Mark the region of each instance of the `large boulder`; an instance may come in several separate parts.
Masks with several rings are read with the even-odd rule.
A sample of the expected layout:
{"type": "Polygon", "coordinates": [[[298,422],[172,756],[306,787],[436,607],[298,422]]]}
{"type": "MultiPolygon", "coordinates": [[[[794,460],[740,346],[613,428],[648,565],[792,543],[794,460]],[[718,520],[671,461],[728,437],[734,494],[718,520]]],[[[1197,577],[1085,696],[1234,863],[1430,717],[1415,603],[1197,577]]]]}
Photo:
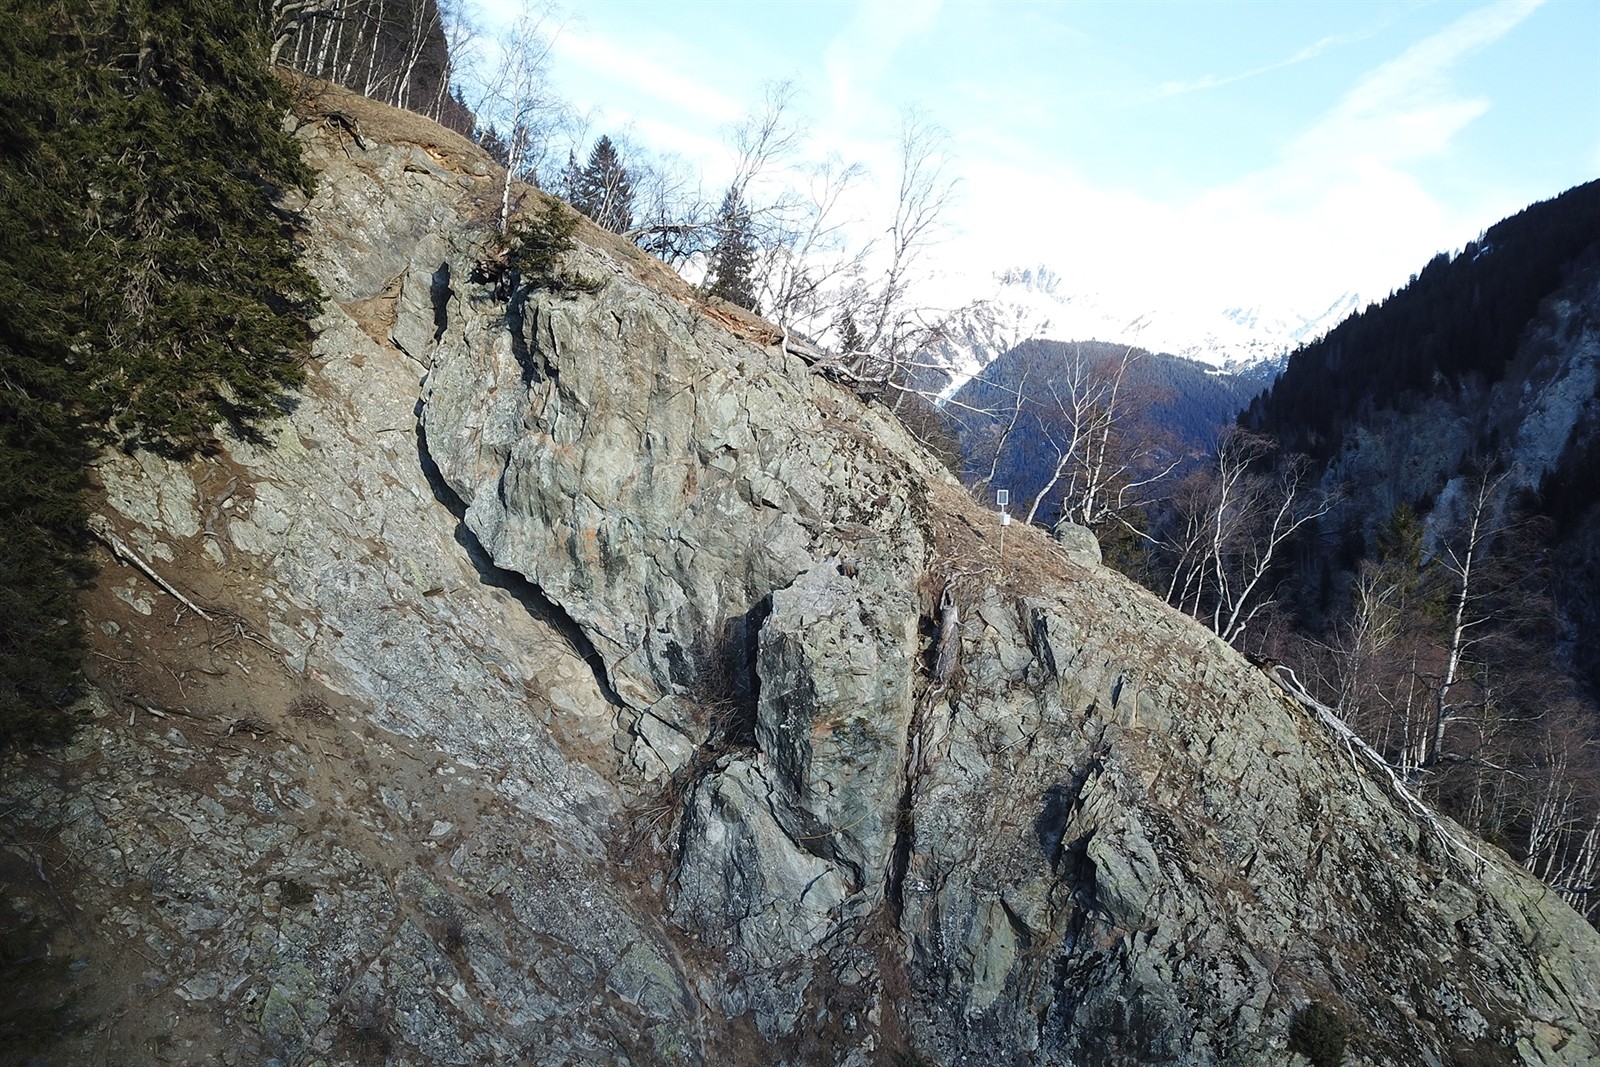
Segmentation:
{"type": "Polygon", "coordinates": [[[1086,565],[1099,565],[1102,561],[1102,552],[1098,539],[1090,529],[1064,517],[1052,530],[1052,536],[1069,558],[1086,565]]]}

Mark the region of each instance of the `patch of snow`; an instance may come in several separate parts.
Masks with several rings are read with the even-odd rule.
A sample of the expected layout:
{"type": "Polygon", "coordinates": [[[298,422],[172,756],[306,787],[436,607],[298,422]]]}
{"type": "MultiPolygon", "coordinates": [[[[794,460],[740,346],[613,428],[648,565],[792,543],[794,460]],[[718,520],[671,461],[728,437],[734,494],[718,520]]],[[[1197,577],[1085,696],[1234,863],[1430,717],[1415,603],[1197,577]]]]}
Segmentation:
{"type": "Polygon", "coordinates": [[[1320,337],[1362,305],[1358,294],[1346,293],[1322,307],[1305,311],[1241,305],[1222,309],[1139,306],[1136,298],[1062,292],[1061,278],[1045,266],[1006,270],[995,276],[987,291],[973,294],[977,302],[935,355],[950,375],[938,391],[943,401],[1000,355],[1025,340],[1090,341],[1129,344],[1206,363],[1221,373],[1250,373],[1265,380],[1274,378],[1293,349],[1320,337]]]}

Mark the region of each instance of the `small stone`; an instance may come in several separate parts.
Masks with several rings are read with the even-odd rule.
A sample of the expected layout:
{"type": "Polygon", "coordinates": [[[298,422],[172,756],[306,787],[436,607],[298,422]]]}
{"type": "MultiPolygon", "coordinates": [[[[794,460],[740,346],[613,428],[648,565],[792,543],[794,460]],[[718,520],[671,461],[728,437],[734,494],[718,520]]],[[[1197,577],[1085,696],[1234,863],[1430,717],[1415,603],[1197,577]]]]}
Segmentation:
{"type": "Polygon", "coordinates": [[[147,616],[152,614],[154,606],[152,599],[147,596],[137,595],[129,589],[119,587],[113,590],[114,595],[142,615],[147,616]]]}
{"type": "Polygon", "coordinates": [[[216,995],[220,987],[219,983],[216,977],[210,974],[195,976],[176,988],[178,995],[189,1001],[198,1001],[210,999],[216,995]]]}

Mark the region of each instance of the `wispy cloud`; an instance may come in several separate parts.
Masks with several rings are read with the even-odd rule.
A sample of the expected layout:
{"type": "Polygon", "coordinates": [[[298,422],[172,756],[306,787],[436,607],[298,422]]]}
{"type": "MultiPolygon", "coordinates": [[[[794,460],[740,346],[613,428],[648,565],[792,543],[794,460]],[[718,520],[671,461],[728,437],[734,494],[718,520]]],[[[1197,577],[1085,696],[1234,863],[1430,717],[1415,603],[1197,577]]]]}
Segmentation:
{"type": "MultiPolygon", "coordinates": [[[[1155,306],[1276,301],[1293,308],[1355,288],[1371,296],[1402,280],[1432,252],[1464,240],[1502,209],[1520,207],[1522,192],[1464,203],[1459,190],[1440,188],[1441,161],[1469,163],[1476,144],[1461,135],[1495,103],[1517,107],[1515,96],[1491,99],[1476,66],[1521,59],[1515,47],[1480,55],[1535,14],[1538,0],[1502,0],[1379,22],[1365,12],[1344,18],[1331,36],[1277,37],[1274,62],[1216,58],[1205,77],[1144,88],[1143,103],[1212,90],[1316,62],[1318,76],[1343,71],[1345,92],[1332,107],[1309,113],[1294,76],[1274,79],[1290,96],[1281,112],[1298,115],[1298,126],[1271,134],[1219,127],[1204,165],[1186,169],[1181,144],[1164,144],[1137,123],[1096,124],[1091,117],[1121,110],[1137,77],[1119,67],[1119,49],[1138,48],[1137,28],[1109,17],[1094,25],[1106,40],[1087,40],[1079,21],[1042,5],[947,5],[937,0],[863,0],[832,15],[803,41],[782,36],[792,10],[752,5],[748,33],[685,32],[680,22],[623,26],[594,9],[595,32],[569,26],[557,41],[557,75],[583,73],[572,101],[609,129],[688,156],[714,188],[728,155],[717,132],[744,114],[760,81],[790,61],[810,91],[811,159],[835,153],[870,168],[854,216],[880,219],[882,188],[896,171],[892,144],[897,104],[928,102],[952,128],[967,193],[953,218],[964,231],[939,249],[955,290],[990,268],[1048,261],[1080,292],[1131,292],[1155,306]],[[1359,40],[1391,45],[1388,60],[1361,70],[1359,40]],[[747,39],[783,42],[756,59],[747,39]],[[1123,133],[1145,140],[1116,148],[1123,133]]],[[[1238,41],[1196,43],[1218,57],[1239,56],[1238,41]]],[[[1138,122],[1172,119],[1159,106],[1138,122]]],[[[1224,115],[1234,95],[1219,92],[1214,98],[1224,115]]],[[[1544,15],[1570,14],[1553,4],[1544,15]]]]}
{"type": "Polygon", "coordinates": [[[1195,92],[1213,89],[1243,81],[1290,67],[1315,58],[1332,49],[1369,38],[1376,30],[1363,33],[1325,37],[1299,50],[1287,58],[1238,73],[1223,76],[1207,75],[1188,81],[1171,81],[1162,83],[1157,89],[1153,99],[1163,99],[1195,92]]]}
{"type": "Polygon", "coordinates": [[[1489,107],[1488,100],[1455,98],[1448,76],[1451,70],[1468,57],[1507,34],[1540,7],[1544,0],[1505,0],[1474,10],[1362,77],[1338,105],[1299,139],[1292,151],[1315,156],[1394,160],[1415,158],[1441,151],[1459,130],[1489,107]]]}
{"type": "Polygon", "coordinates": [[[846,116],[876,104],[877,85],[897,50],[912,37],[933,28],[940,12],[941,0],[861,0],[851,21],[834,39],[824,52],[823,62],[830,102],[836,116],[846,116]]]}
{"type": "Polygon", "coordinates": [[[1342,99],[1288,145],[1282,158],[1272,166],[1203,195],[1192,207],[1219,233],[1239,234],[1255,246],[1253,273],[1263,287],[1280,288],[1290,284],[1271,249],[1300,248],[1294,270],[1328,285],[1338,276],[1375,291],[1397,282],[1417,266],[1418,248],[1441,249],[1462,239],[1459,230],[1482,224],[1458,217],[1428,191],[1416,165],[1447,153],[1457,135],[1492,106],[1488,98],[1462,96],[1452,74],[1476,52],[1502,38],[1537,9],[1540,0],[1515,0],[1477,8],[1360,77],[1342,99]]]}
{"type": "Polygon", "coordinates": [[[727,123],[736,120],[744,109],[742,102],[683,72],[696,66],[682,62],[681,42],[642,38],[626,42],[577,29],[570,29],[555,42],[555,49],[562,60],[603,78],[614,87],[648,94],[655,99],[669,104],[679,111],[714,124],[727,123]]]}
{"type": "MultiPolygon", "coordinates": [[[[1457,76],[1463,63],[1516,27],[1536,9],[1537,3],[1497,3],[1470,12],[1354,79],[1342,99],[1307,125],[1271,164],[1178,201],[1135,195],[1062,170],[1047,174],[1023,155],[973,168],[973,202],[980,210],[976,228],[987,234],[1007,233],[1005,204],[1037,202],[1063,205],[1060,215],[986,252],[990,258],[1058,263],[1069,285],[1085,291],[1158,293],[1163,305],[1227,306],[1222,301],[1257,301],[1294,307],[1354,288],[1375,297],[1419,267],[1429,253],[1459,242],[1487,220],[1445,206],[1419,174],[1418,164],[1447,152],[1456,136],[1491,105],[1486,98],[1462,94],[1457,76]]],[[[1337,47],[1331,37],[1296,54],[1337,47]]]]}

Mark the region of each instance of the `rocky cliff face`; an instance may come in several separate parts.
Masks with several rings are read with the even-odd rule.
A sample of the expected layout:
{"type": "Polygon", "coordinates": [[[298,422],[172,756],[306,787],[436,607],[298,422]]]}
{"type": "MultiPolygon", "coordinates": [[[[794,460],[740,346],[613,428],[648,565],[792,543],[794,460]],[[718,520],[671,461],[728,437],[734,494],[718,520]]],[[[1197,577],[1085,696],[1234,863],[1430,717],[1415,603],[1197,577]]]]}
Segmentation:
{"type": "Polygon", "coordinates": [[[267,443],[236,442],[190,465],[115,455],[99,469],[109,528],[206,617],[109,560],[88,605],[96,629],[94,721],[70,750],[4,770],[22,832],[10,848],[37,904],[72,916],[61,946],[81,956],[96,1018],[72,1062],[291,1063],[819,1063],[1286,1064],[1292,1016],[1316,1000],[1350,1024],[1350,1063],[1579,1063],[1600,1058],[1600,937],[1495,850],[1423,815],[1260,670],[1120,577],[1026,529],[1002,530],[880,410],[840,391],[773,346],[760,323],[702,306],[656,264],[590,230],[568,266],[605,284],[592,294],[525,289],[508,305],[469,279],[485,248],[494,176],[467,144],[398,114],[344,99],[365,125],[361,144],[313,123],[302,132],[323,175],[308,212],[308,257],[330,295],[309,387],[267,443]]]}

